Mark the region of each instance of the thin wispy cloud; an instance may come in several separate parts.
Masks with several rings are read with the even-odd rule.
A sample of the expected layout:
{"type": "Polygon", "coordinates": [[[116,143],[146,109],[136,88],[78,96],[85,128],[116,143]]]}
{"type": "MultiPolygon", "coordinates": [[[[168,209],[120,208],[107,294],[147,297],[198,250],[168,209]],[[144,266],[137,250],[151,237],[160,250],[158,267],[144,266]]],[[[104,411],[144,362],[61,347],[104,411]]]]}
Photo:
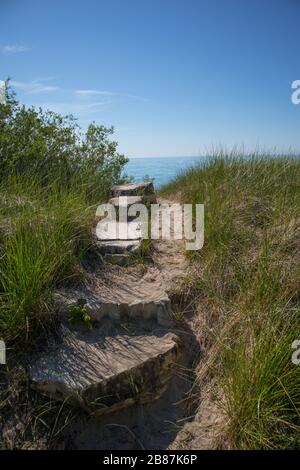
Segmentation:
{"type": "Polygon", "coordinates": [[[23,45],[14,45],[10,44],[8,45],[0,45],[0,53],[8,55],[13,54],[21,53],[30,51],[32,49],[28,47],[23,45]]]}
{"type": "Polygon", "coordinates": [[[19,89],[28,94],[35,94],[50,93],[58,90],[59,89],[57,86],[49,85],[37,81],[27,82],[21,82],[12,80],[10,83],[13,87],[19,89]]]}
{"type": "MultiPolygon", "coordinates": [[[[64,92],[64,94],[71,94],[77,98],[85,98],[85,100],[93,106],[95,101],[100,97],[114,99],[120,99],[124,98],[142,101],[146,101],[148,100],[140,96],[124,93],[120,93],[107,90],[101,90],[85,88],[77,89],[73,90],[61,88],[61,87],[47,83],[48,82],[53,80],[53,77],[47,77],[43,78],[40,78],[33,80],[30,82],[22,82],[24,81],[11,80],[10,83],[13,87],[20,90],[24,93],[29,95],[40,94],[44,94],[56,92],[64,92]]],[[[112,101],[108,102],[112,104],[112,101]]]]}
{"type": "Polygon", "coordinates": [[[96,114],[112,103],[110,100],[106,100],[102,101],[98,101],[89,103],[71,102],[48,102],[40,103],[36,106],[56,112],[64,115],[69,114],[73,114],[74,116],[82,118],[82,117],[91,115],[96,114]]]}
{"type": "Polygon", "coordinates": [[[74,91],[74,94],[79,96],[86,97],[91,97],[99,95],[106,96],[113,96],[122,98],[128,98],[136,100],[145,101],[147,101],[147,99],[140,96],[126,93],[121,93],[104,90],[88,89],[79,89],[74,91]]]}
{"type": "Polygon", "coordinates": [[[106,90],[87,88],[71,89],[60,86],[52,82],[58,78],[50,77],[40,77],[28,82],[13,80],[10,81],[11,86],[20,92],[24,96],[24,100],[28,105],[32,105],[37,108],[42,108],[46,110],[50,110],[63,115],[73,115],[82,121],[100,118],[104,116],[106,112],[114,106],[122,106],[130,100],[143,100],[143,98],[133,95],[106,90]]]}
{"type": "Polygon", "coordinates": [[[74,91],[75,94],[81,96],[91,96],[100,95],[107,96],[111,96],[115,95],[115,93],[110,91],[103,90],[85,89],[79,89],[74,91]]]}

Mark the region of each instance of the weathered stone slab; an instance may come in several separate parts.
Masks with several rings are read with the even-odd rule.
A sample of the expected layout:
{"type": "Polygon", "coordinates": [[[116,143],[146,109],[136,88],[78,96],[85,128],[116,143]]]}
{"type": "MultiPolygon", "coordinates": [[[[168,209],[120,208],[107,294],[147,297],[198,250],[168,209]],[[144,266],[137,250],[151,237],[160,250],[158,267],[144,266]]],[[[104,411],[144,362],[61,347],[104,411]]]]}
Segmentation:
{"type": "Polygon", "coordinates": [[[144,402],[158,398],[165,389],[172,372],[172,368],[178,357],[179,351],[179,338],[173,333],[169,333],[162,329],[159,332],[155,326],[146,329],[135,324],[128,324],[125,329],[113,327],[110,321],[100,327],[89,331],[79,331],[62,324],[58,336],[46,350],[37,354],[33,357],[29,368],[30,378],[32,386],[41,392],[55,399],[62,400],[69,396],[76,398],[85,405],[89,404],[100,413],[111,411],[131,404],[144,402]]]}
{"type": "Polygon", "coordinates": [[[142,183],[133,183],[129,184],[117,185],[112,186],[111,190],[111,194],[113,198],[121,196],[143,196],[143,202],[156,203],[156,197],[153,186],[152,182],[144,182],[142,183]]]}
{"type": "Polygon", "coordinates": [[[57,308],[63,313],[67,312],[71,306],[85,304],[89,314],[93,320],[99,321],[106,317],[119,321],[124,318],[128,318],[131,320],[155,320],[161,325],[171,325],[171,307],[170,300],[164,290],[159,285],[133,278],[128,275],[124,274],[121,282],[117,284],[106,282],[92,286],[75,289],[57,291],[55,295],[55,300],[57,308]]]}
{"type": "Polygon", "coordinates": [[[128,212],[131,206],[135,204],[144,204],[145,202],[142,196],[122,196],[120,197],[115,197],[110,199],[109,202],[111,204],[115,207],[116,211],[116,214],[119,219],[120,215],[120,209],[125,209],[127,218],[128,221],[132,221],[140,214],[138,213],[133,215],[129,215],[128,212]]]}
{"type": "Polygon", "coordinates": [[[131,254],[129,253],[139,254],[141,246],[141,240],[104,240],[102,241],[97,241],[96,246],[101,254],[131,254]]]}
{"type": "Polygon", "coordinates": [[[106,253],[104,256],[104,261],[111,264],[121,266],[126,266],[130,265],[130,261],[133,259],[130,256],[130,254],[122,253],[106,253]]]}
{"type": "Polygon", "coordinates": [[[127,196],[126,204],[123,202],[125,202],[124,199],[123,199],[119,197],[114,197],[109,200],[109,203],[113,204],[116,208],[122,207],[126,207],[127,206],[128,208],[134,204],[142,204],[143,202],[143,197],[141,196],[127,196]]]}
{"type": "Polygon", "coordinates": [[[137,240],[143,238],[143,228],[140,222],[131,221],[125,222],[103,221],[100,226],[98,223],[95,233],[98,240],[137,240]]]}

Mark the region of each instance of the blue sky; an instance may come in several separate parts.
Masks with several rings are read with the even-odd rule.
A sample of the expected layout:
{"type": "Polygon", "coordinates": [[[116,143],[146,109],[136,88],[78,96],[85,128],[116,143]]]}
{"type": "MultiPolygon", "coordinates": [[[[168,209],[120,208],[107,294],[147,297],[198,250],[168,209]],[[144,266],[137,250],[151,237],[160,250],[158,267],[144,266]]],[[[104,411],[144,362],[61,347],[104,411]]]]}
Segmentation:
{"type": "Polygon", "coordinates": [[[255,147],[283,150],[290,148],[300,151],[300,105],[296,106],[291,103],[291,83],[300,78],[300,2],[295,0],[59,0],[0,0],[0,79],[11,77],[19,99],[27,105],[39,105],[64,113],[73,113],[84,128],[93,120],[100,124],[115,126],[119,149],[129,156],[175,156],[203,154],[213,146],[224,145],[228,147],[244,144],[247,149],[255,147]]]}

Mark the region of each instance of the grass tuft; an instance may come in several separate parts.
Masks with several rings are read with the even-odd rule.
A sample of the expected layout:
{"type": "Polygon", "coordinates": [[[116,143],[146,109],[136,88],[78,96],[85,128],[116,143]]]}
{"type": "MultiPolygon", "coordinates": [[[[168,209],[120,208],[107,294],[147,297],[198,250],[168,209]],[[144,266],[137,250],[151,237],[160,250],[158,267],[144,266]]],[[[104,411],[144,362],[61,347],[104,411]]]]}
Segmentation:
{"type": "Polygon", "coordinates": [[[219,384],[222,398],[219,403],[228,418],[227,436],[233,448],[266,449],[299,448],[300,416],[300,368],[292,362],[292,342],[300,337],[299,278],[300,166],[299,157],[272,157],[268,155],[241,155],[220,153],[201,165],[193,167],[182,173],[161,190],[164,195],[177,194],[184,203],[205,203],[205,242],[201,252],[188,252],[194,269],[185,286],[193,291],[198,300],[198,321],[205,334],[206,353],[201,375],[212,374],[219,384]]]}

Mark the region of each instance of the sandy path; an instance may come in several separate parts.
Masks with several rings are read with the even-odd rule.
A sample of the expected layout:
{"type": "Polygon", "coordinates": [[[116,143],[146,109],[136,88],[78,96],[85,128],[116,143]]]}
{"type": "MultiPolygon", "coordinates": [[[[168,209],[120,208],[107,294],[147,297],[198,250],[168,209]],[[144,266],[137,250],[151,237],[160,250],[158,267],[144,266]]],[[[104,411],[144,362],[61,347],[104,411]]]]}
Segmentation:
{"type": "MultiPolygon", "coordinates": [[[[162,397],[151,403],[140,405],[134,405],[123,410],[100,417],[82,415],[75,418],[70,429],[66,430],[64,438],[64,448],[126,450],[141,449],[209,449],[214,447],[215,433],[218,417],[208,395],[202,398],[202,402],[199,408],[197,399],[188,400],[190,390],[195,380],[195,376],[192,369],[200,356],[199,344],[196,337],[196,322],[192,317],[178,323],[178,331],[180,330],[185,344],[182,364],[178,366],[167,390],[162,397]]],[[[189,265],[185,252],[184,240],[157,240],[153,242],[152,264],[125,268],[113,267],[108,276],[121,283],[126,279],[133,278],[143,285],[152,285],[152,296],[155,291],[165,291],[172,299],[172,294],[180,290],[180,286],[188,271],[189,265]]],[[[159,203],[170,203],[174,202],[160,199],[159,203]]]]}

